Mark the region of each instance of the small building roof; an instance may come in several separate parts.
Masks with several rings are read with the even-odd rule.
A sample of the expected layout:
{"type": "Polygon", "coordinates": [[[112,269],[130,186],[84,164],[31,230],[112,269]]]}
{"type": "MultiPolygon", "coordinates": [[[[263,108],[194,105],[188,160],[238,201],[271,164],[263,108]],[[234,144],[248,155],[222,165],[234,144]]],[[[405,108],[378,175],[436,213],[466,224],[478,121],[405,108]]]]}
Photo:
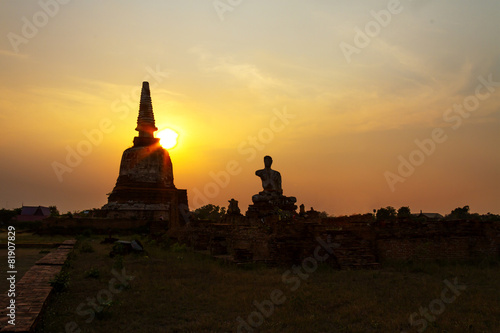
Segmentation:
{"type": "Polygon", "coordinates": [[[50,216],[50,210],[48,207],[40,206],[23,206],[21,212],[20,216],[46,216],[44,217],[50,216]]]}
{"type": "Polygon", "coordinates": [[[421,211],[419,214],[412,214],[412,216],[419,217],[424,217],[428,219],[435,219],[435,220],[439,219],[443,219],[444,217],[444,216],[438,213],[425,213],[421,211]]]}

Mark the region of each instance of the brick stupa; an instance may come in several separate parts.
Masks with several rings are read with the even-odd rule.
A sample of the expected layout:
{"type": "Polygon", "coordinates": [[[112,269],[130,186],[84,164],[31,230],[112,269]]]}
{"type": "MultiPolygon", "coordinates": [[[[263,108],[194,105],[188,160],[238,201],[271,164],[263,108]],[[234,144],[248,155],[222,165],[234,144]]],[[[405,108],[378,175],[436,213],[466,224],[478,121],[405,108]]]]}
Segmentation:
{"type": "Polygon", "coordinates": [[[125,150],[122,156],[119,174],[115,187],[108,197],[108,203],[102,209],[108,218],[126,218],[156,220],[166,220],[170,226],[178,223],[180,211],[187,211],[187,191],[175,188],[174,182],[172,164],[169,152],[160,145],[159,139],[154,137],[154,132],[158,130],[155,125],[151,96],[148,82],[143,82],[136,130],[140,133],[134,138],[133,146],[125,150]]]}

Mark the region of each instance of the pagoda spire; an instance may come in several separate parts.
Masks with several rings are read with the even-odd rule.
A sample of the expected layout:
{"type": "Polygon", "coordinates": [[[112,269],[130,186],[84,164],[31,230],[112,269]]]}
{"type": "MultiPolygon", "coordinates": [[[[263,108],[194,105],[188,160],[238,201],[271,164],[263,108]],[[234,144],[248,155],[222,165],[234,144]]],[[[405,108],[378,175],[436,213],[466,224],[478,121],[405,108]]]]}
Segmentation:
{"type": "Polygon", "coordinates": [[[137,121],[137,126],[135,130],[139,132],[139,136],[134,138],[134,146],[144,146],[153,144],[158,142],[160,140],[154,138],[154,132],[159,129],[155,126],[155,122],[150,93],[149,83],[145,80],[142,85],[139,113],[137,121]]]}

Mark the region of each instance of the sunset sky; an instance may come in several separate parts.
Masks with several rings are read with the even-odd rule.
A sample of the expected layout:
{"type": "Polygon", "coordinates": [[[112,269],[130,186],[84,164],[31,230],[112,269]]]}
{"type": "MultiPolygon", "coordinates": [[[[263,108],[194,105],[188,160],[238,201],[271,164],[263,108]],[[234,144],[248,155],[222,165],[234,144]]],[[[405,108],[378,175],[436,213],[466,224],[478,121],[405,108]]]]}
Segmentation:
{"type": "Polygon", "coordinates": [[[56,205],[62,212],[102,207],[115,184],[122,152],[133,144],[142,81],[149,81],[157,128],[171,128],[179,133],[178,145],[170,150],[176,187],[186,189],[192,210],[206,203],[227,206],[230,198],[238,200],[243,213],[262,186],[254,171],[263,168],[263,157],[270,154],[274,158],[273,168],[282,174],[284,194],[297,197],[298,204],[335,215],[365,213],[384,206],[410,206],[412,211],[447,213],[466,204],[476,213],[500,212],[500,1],[430,0],[373,1],[283,0],[170,0],[142,1],[52,0],[30,1],[3,0],[0,4],[0,129],[3,137],[0,143],[0,207],[12,209],[24,205],[56,205]]]}

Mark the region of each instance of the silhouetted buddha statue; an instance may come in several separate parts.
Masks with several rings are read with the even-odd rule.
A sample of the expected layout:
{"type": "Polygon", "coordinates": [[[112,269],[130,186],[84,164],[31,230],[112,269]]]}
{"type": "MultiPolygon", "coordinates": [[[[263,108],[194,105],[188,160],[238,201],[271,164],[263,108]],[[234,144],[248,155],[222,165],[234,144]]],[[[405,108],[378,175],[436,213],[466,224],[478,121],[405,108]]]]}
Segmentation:
{"type": "Polygon", "coordinates": [[[263,190],[257,194],[252,197],[253,202],[273,200],[271,199],[275,198],[282,197],[283,195],[281,174],[277,171],[270,169],[273,161],[271,156],[264,156],[264,162],[265,168],[256,171],[255,174],[261,178],[263,190]]]}
{"type": "Polygon", "coordinates": [[[264,169],[256,170],[255,175],[261,178],[263,190],[257,194],[252,196],[252,200],[254,204],[249,206],[249,211],[247,212],[247,216],[251,215],[256,216],[264,216],[272,213],[277,209],[292,211],[295,211],[296,207],[295,205],[296,199],[295,197],[287,197],[283,195],[282,182],[281,174],[277,171],[270,168],[273,161],[270,156],[264,156],[264,169]]]}
{"type": "Polygon", "coordinates": [[[256,175],[261,178],[264,191],[271,192],[275,192],[281,195],[283,191],[281,185],[281,176],[279,172],[271,169],[271,166],[273,161],[270,156],[264,156],[264,162],[265,168],[255,172],[256,175]]]}

